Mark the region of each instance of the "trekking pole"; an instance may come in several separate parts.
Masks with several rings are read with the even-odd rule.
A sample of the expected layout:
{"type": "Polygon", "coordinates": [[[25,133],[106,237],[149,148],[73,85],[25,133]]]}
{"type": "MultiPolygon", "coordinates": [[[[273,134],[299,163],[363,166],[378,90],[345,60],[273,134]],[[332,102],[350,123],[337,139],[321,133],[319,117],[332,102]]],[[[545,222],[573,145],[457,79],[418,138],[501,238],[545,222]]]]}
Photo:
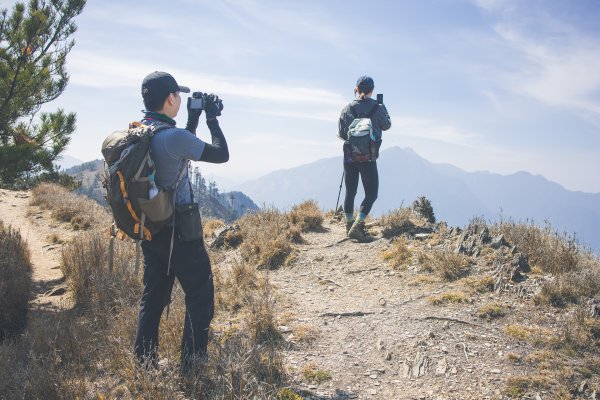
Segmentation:
{"type": "Polygon", "coordinates": [[[339,188],[338,196],[337,198],[336,205],[334,213],[334,215],[337,215],[338,213],[338,209],[339,201],[341,193],[342,186],[345,174],[345,170],[344,169],[342,176],[339,188]]]}

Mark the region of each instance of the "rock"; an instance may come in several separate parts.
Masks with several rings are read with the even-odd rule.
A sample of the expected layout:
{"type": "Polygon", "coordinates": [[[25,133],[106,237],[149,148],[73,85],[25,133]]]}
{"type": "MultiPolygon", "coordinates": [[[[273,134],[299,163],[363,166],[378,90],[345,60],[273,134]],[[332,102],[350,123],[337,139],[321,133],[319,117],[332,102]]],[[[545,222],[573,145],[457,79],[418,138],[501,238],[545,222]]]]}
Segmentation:
{"type": "Polygon", "coordinates": [[[391,352],[387,352],[385,358],[386,361],[391,361],[392,357],[392,353],[391,352]]]}
{"type": "Polygon", "coordinates": [[[441,346],[441,351],[446,354],[447,352],[448,354],[448,350],[446,346],[441,346]]]}
{"type": "Polygon", "coordinates": [[[410,366],[406,363],[405,362],[401,364],[400,369],[400,375],[404,378],[410,378],[411,370],[410,366]]]}
{"type": "Polygon", "coordinates": [[[508,244],[503,235],[501,234],[500,234],[491,239],[490,246],[491,247],[494,249],[498,249],[503,246],[508,246],[508,244]]]}
{"type": "Polygon", "coordinates": [[[235,224],[236,225],[229,225],[222,228],[214,232],[215,238],[214,240],[210,245],[211,248],[220,248],[224,246],[227,233],[232,232],[239,231],[240,229],[239,225],[235,224]]]}
{"type": "Polygon", "coordinates": [[[515,282],[521,282],[524,278],[521,273],[526,273],[531,271],[528,262],[527,257],[520,253],[516,253],[513,258],[511,262],[511,280],[515,282]]]}
{"type": "Polygon", "coordinates": [[[428,366],[430,361],[427,356],[417,351],[411,370],[411,377],[416,378],[425,375],[428,366]]]}
{"type": "Polygon", "coordinates": [[[598,394],[596,390],[594,390],[590,397],[591,400],[599,400],[600,398],[600,394],[598,394]]]}
{"type": "Polygon", "coordinates": [[[450,324],[449,321],[445,321],[442,326],[443,331],[444,330],[448,330],[450,328],[450,324]]]}
{"type": "Polygon", "coordinates": [[[425,240],[431,238],[432,235],[429,233],[418,233],[414,235],[414,238],[417,240],[425,240]]]}
{"type": "Polygon", "coordinates": [[[446,358],[444,357],[438,361],[436,368],[435,373],[436,376],[445,375],[448,369],[448,363],[446,358]]]}
{"type": "Polygon", "coordinates": [[[379,304],[382,306],[385,306],[387,303],[385,299],[384,298],[380,298],[379,300],[379,304]]]}
{"type": "Polygon", "coordinates": [[[583,394],[588,387],[588,384],[586,380],[582,381],[578,387],[578,392],[583,394]]]}
{"type": "Polygon", "coordinates": [[[287,326],[282,325],[277,327],[280,333],[290,333],[292,331],[291,328],[287,326]]]}
{"type": "Polygon", "coordinates": [[[380,351],[384,349],[385,349],[384,341],[381,339],[379,339],[377,343],[377,349],[380,351]]]}
{"type": "Polygon", "coordinates": [[[328,286],[327,289],[332,292],[336,289],[335,288],[334,286],[328,286]]]}
{"type": "Polygon", "coordinates": [[[496,374],[500,374],[503,372],[499,369],[491,369],[490,372],[496,374]]]}

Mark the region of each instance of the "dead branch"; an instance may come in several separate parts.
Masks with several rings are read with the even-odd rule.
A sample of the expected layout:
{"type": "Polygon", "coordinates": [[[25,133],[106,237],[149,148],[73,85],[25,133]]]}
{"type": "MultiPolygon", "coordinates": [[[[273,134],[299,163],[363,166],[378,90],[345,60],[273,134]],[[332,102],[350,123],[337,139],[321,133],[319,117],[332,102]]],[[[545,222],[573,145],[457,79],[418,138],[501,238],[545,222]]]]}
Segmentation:
{"type": "Polygon", "coordinates": [[[370,315],[375,313],[373,312],[353,311],[355,312],[338,312],[340,313],[333,312],[323,313],[318,316],[322,317],[352,317],[370,315]]]}

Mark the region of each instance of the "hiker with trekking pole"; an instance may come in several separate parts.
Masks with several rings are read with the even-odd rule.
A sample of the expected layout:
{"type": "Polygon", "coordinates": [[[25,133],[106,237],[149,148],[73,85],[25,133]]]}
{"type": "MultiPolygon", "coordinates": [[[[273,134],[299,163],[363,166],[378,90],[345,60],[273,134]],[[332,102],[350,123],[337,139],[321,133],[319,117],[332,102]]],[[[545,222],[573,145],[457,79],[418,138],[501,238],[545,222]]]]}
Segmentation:
{"type": "Polygon", "coordinates": [[[391,126],[391,120],[384,104],[382,95],[377,95],[377,100],[373,99],[374,81],[370,76],[360,76],[354,89],[355,99],[342,110],[338,124],[338,137],[344,141],[343,150],[343,162],[344,170],[342,176],[345,186],[344,210],[347,236],[359,242],[369,242],[373,240],[365,228],[365,220],[378,196],[379,181],[376,161],[379,155],[379,151],[382,141],[382,131],[388,130],[391,126]],[[354,213],[354,200],[357,192],[359,176],[363,185],[365,196],[355,217],[354,213]]]}

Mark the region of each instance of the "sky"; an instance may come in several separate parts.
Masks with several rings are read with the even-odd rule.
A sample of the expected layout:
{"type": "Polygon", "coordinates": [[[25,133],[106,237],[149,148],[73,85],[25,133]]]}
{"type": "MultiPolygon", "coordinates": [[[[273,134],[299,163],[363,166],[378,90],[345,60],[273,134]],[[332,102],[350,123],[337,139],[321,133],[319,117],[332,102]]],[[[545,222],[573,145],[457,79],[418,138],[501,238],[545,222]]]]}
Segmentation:
{"type": "MultiPolygon", "coordinates": [[[[68,56],[69,85],[61,97],[43,107],[46,112],[61,108],[77,114],[77,129],[65,154],[85,161],[101,158],[100,146],[110,132],[125,128],[130,121],[139,120],[143,106],[140,91],[142,78],[156,69],[170,72],[180,84],[191,87],[193,91],[214,92],[222,98],[225,106],[220,122],[230,147],[230,161],[224,165],[197,164],[203,172],[229,183],[246,181],[278,169],[289,168],[328,157],[341,156],[342,143],[337,137],[337,121],[342,107],[353,99],[356,79],[363,74],[372,76],[392,119],[392,128],[383,134],[383,147],[410,147],[431,162],[449,163],[468,171],[489,171],[507,175],[522,170],[545,176],[571,190],[600,192],[600,4],[597,0],[429,0],[329,1],[180,0],[164,1],[91,0],[76,21],[75,47],[68,56]]],[[[205,141],[211,140],[203,121],[197,133],[205,141]]],[[[176,120],[183,128],[188,112],[182,107],[176,120]]],[[[0,1],[2,8],[11,7],[14,1],[0,1]]]]}

